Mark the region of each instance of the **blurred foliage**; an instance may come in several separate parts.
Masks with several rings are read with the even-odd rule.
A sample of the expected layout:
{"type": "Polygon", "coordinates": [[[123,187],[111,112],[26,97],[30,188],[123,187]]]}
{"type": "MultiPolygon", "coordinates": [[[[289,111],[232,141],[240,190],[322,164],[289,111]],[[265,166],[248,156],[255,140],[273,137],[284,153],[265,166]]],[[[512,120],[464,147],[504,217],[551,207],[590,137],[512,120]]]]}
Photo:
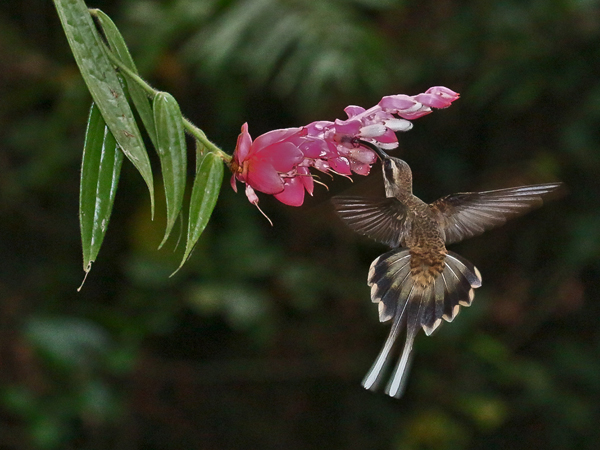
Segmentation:
{"type": "MultiPolygon", "coordinates": [[[[401,155],[413,166],[416,194],[429,201],[451,192],[560,180],[568,186],[567,195],[497,230],[452,248],[478,265],[485,281],[472,306],[430,338],[419,336],[406,396],[398,401],[364,391],[359,383],[379,349],[388,327],[380,325],[365,282],[369,263],[385,249],[348,232],[331,212],[328,197],[349,187],[347,180],[336,180],[297,210],[266,198],[260,203],[276,223],[273,229],[255,209],[225,185],[214,214],[190,261],[174,278],[168,278],[180,256],[170,248],[157,251],[165,224],[150,221],[147,195],[134,170],[124,168],[110,228],[99,259],[82,293],[75,293],[81,277],[77,214],[79,167],[89,99],[50,1],[16,0],[0,3],[0,294],[0,449],[323,449],[567,449],[596,448],[600,435],[600,335],[597,324],[600,313],[600,197],[597,183],[600,166],[600,2],[594,0],[496,1],[292,0],[100,0],[87,6],[104,9],[122,30],[143,76],[178,99],[185,114],[225,150],[232,151],[241,123],[248,121],[253,136],[272,129],[342,116],[346,104],[373,105],[386,93],[418,93],[433,85],[445,85],[463,94],[453,107],[416,121],[414,129],[401,137],[401,155]]],[[[377,176],[352,187],[357,193],[377,176]]]]}

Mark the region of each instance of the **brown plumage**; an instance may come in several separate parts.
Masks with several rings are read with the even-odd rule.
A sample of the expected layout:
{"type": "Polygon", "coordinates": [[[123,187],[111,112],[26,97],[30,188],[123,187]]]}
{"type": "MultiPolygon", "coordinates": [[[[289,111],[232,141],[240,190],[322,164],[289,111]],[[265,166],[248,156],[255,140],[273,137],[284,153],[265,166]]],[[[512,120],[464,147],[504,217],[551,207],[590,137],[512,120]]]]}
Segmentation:
{"type": "Polygon", "coordinates": [[[403,326],[406,326],[407,335],[402,355],[386,388],[386,393],[398,398],[402,393],[414,338],[421,326],[428,336],[440,325],[442,319],[451,322],[458,312],[460,306],[470,306],[474,296],[474,289],[481,286],[481,274],[469,261],[446,249],[446,245],[480,234],[487,230],[504,224],[507,219],[523,214],[533,208],[541,205],[543,196],[559,187],[560,183],[542,184],[482,192],[453,194],[427,204],[412,194],[412,173],[407,163],[400,159],[389,156],[378,148],[363,142],[377,152],[382,160],[386,198],[373,198],[340,196],[332,199],[337,213],[348,226],[357,232],[392,247],[390,251],[375,259],[371,265],[368,277],[372,301],[378,304],[380,321],[393,320],[390,333],[378,357],[362,383],[365,388],[374,389],[378,386],[393,346],[403,326]]]}

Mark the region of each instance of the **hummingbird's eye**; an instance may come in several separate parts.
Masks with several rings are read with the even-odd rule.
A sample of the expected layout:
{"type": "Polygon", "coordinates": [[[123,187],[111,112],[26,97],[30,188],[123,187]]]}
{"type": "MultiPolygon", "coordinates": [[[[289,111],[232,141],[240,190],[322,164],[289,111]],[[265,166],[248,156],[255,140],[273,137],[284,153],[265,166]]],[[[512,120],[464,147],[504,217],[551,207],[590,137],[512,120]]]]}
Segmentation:
{"type": "Polygon", "coordinates": [[[387,179],[393,179],[394,177],[393,165],[391,161],[387,158],[384,162],[383,166],[385,175],[387,179]]]}

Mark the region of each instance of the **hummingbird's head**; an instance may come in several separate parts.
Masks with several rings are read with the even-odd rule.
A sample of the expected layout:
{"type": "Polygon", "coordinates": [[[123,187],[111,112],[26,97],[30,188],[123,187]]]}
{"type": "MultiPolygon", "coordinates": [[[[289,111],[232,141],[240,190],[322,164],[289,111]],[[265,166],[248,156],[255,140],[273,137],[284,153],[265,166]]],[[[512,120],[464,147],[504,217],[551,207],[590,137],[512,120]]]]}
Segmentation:
{"type": "Polygon", "coordinates": [[[398,197],[407,193],[412,193],[412,173],[410,168],[406,162],[401,159],[389,156],[382,160],[382,170],[384,179],[384,183],[387,197],[398,197]]]}
{"type": "Polygon", "coordinates": [[[410,168],[406,162],[398,158],[390,156],[377,146],[369,142],[359,140],[361,144],[373,150],[378,155],[381,160],[382,164],[384,183],[387,197],[397,197],[406,193],[412,193],[412,173],[410,168]]]}

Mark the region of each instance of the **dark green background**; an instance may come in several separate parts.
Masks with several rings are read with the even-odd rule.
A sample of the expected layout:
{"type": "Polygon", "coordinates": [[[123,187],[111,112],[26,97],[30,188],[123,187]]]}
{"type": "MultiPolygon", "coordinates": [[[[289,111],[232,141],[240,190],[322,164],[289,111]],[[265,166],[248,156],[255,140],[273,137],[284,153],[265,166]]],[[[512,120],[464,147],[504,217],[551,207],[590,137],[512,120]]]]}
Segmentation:
{"type": "MultiPolygon", "coordinates": [[[[600,297],[600,2],[593,0],[498,1],[398,0],[95,1],[87,6],[101,8],[113,18],[125,36],[143,77],[177,98],[185,115],[227,152],[232,152],[241,124],[247,120],[253,137],[272,129],[341,117],[346,104],[372,107],[382,96],[397,93],[417,94],[434,85],[446,85],[462,94],[452,107],[415,121],[413,130],[400,136],[400,155],[413,166],[416,194],[430,201],[448,193],[560,180],[567,184],[566,194],[500,229],[452,247],[477,265],[485,280],[472,305],[432,337],[418,336],[407,392],[400,401],[362,390],[360,382],[379,350],[389,327],[380,324],[365,281],[370,262],[386,249],[349,232],[333,214],[328,198],[352,185],[347,179],[328,180],[330,193],[320,186],[302,208],[287,207],[263,195],[260,204],[276,224],[273,229],[241,193],[234,195],[226,181],[212,219],[189,263],[171,279],[183,249],[173,252],[174,242],[157,252],[164,228],[164,208],[151,223],[146,185],[128,162],[124,166],[113,216],[103,248],[82,292],[75,292],[82,278],[78,220],[78,176],[89,97],[76,67],[53,6],[49,0],[12,0],[0,2],[0,449],[292,449],[593,449],[600,440],[600,297]]],[[[379,180],[376,175],[352,186],[357,194],[379,180]]]]}

